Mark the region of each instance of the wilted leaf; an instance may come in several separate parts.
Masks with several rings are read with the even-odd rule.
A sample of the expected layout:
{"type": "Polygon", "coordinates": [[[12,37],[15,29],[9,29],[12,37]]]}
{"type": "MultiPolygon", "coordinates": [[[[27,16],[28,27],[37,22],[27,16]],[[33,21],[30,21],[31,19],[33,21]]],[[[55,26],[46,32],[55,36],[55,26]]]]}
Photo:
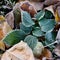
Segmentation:
{"type": "Polygon", "coordinates": [[[39,25],[41,26],[41,30],[45,32],[50,31],[51,29],[51,32],[54,28],[56,24],[55,20],[53,19],[46,19],[44,18],[39,21],[39,25]]]}
{"type": "Polygon", "coordinates": [[[18,9],[13,10],[14,18],[14,28],[19,28],[19,24],[21,21],[21,13],[20,9],[16,8],[18,9]]]}
{"type": "Polygon", "coordinates": [[[5,51],[5,45],[2,40],[1,42],[0,40],[0,49],[4,51],[5,51]]]}
{"type": "Polygon", "coordinates": [[[22,11],[22,24],[27,27],[30,27],[35,24],[32,19],[29,13],[25,11],[22,11]]]}
{"type": "Polygon", "coordinates": [[[36,27],[35,30],[32,31],[33,35],[37,37],[40,37],[44,35],[44,33],[42,32],[40,27],[36,27]]]}
{"type": "Polygon", "coordinates": [[[38,41],[38,40],[35,36],[29,35],[23,40],[29,45],[29,46],[31,49],[35,49],[34,48],[36,45],[38,41]]]}
{"type": "Polygon", "coordinates": [[[27,34],[31,33],[32,29],[32,27],[28,27],[24,26],[21,22],[20,27],[21,31],[22,30],[27,34]]]}
{"type": "Polygon", "coordinates": [[[25,36],[26,36],[24,31],[20,30],[13,30],[7,34],[3,39],[3,41],[7,46],[11,46],[21,41],[22,40],[24,40],[25,36]]]}
{"type": "Polygon", "coordinates": [[[36,14],[35,17],[38,21],[39,20],[43,18],[45,14],[45,12],[46,11],[42,10],[36,14]]]}

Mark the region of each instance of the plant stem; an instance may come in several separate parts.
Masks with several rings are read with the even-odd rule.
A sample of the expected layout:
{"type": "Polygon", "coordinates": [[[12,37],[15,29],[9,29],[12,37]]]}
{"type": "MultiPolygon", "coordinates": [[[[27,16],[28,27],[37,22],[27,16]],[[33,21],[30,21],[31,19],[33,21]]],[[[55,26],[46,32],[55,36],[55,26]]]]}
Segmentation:
{"type": "Polygon", "coordinates": [[[57,39],[56,41],[48,45],[44,46],[45,47],[51,46],[52,45],[56,43],[58,43],[57,39]]]}

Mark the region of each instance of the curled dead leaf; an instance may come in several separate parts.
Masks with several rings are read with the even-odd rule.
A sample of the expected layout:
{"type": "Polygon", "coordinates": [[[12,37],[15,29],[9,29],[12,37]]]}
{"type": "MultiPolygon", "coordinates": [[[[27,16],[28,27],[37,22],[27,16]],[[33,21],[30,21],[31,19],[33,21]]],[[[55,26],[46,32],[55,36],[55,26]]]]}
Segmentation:
{"type": "Polygon", "coordinates": [[[27,1],[23,1],[25,2],[21,2],[21,9],[28,12],[28,14],[29,12],[31,16],[34,17],[34,14],[38,13],[37,12],[33,5],[29,2],[27,1]]]}
{"type": "Polygon", "coordinates": [[[52,58],[52,54],[49,50],[45,48],[40,57],[40,60],[42,60],[43,57],[46,57],[46,59],[52,58]]]}
{"type": "Polygon", "coordinates": [[[5,51],[5,45],[2,40],[1,42],[0,40],[0,49],[4,51],[5,51]]]}

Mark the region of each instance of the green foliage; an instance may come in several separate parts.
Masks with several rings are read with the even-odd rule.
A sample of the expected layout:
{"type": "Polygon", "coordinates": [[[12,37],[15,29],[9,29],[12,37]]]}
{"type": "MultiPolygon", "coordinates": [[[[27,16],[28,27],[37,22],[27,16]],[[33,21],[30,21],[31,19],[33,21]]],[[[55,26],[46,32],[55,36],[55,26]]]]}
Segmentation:
{"type": "Polygon", "coordinates": [[[24,31],[26,34],[30,34],[32,30],[32,27],[28,27],[24,26],[21,22],[20,24],[20,29],[24,31]]]}
{"type": "Polygon", "coordinates": [[[3,38],[3,42],[9,46],[12,46],[17,43],[21,41],[22,39],[23,41],[26,35],[24,31],[20,30],[15,30],[11,31],[11,32],[7,34],[8,35],[3,38]]]}
{"type": "Polygon", "coordinates": [[[22,24],[27,27],[30,27],[35,24],[32,19],[29,13],[25,11],[22,11],[21,15],[22,14],[21,18],[22,16],[22,24]]]}
{"type": "Polygon", "coordinates": [[[45,16],[44,17],[48,19],[54,19],[53,13],[51,11],[47,10],[45,10],[45,16]]]}
{"type": "Polygon", "coordinates": [[[42,10],[36,14],[35,17],[38,21],[39,20],[43,18],[45,14],[45,12],[46,11],[42,10]]]}
{"type": "Polygon", "coordinates": [[[33,35],[37,37],[45,36],[44,35],[44,33],[42,32],[40,27],[35,27],[35,28],[32,32],[33,35]]]}
{"type": "Polygon", "coordinates": [[[52,32],[54,28],[56,23],[54,19],[48,19],[44,18],[39,21],[39,25],[41,26],[41,30],[45,32],[50,31],[51,30],[52,32]]]}
{"type": "MultiPolygon", "coordinates": [[[[45,34],[45,39],[47,40],[43,41],[44,46],[45,45],[46,46],[54,42],[55,42],[57,33],[53,31],[50,31],[45,34]]],[[[48,46],[51,47],[53,46],[48,46]]]]}
{"type": "MultiPolygon", "coordinates": [[[[30,14],[27,12],[26,11],[23,11],[21,12],[21,19],[22,21],[20,23],[18,22],[20,24],[20,30],[15,30],[9,33],[3,40],[5,43],[8,44],[9,46],[11,46],[21,41],[22,40],[25,41],[30,47],[33,50],[36,45],[38,41],[39,42],[40,39],[37,38],[41,38],[42,39],[42,42],[44,46],[46,46],[54,42],[56,38],[56,36],[57,34],[54,32],[54,29],[56,24],[55,19],[50,18],[51,15],[51,12],[50,11],[44,11],[43,9],[42,11],[39,12],[35,15],[35,18],[36,20],[32,20],[32,18],[31,18],[30,14]],[[44,37],[45,41],[43,40],[43,38],[40,37],[44,37]],[[47,18],[48,14],[49,14],[49,18],[47,18]],[[48,12],[47,14],[46,12],[48,12]]],[[[16,18],[16,24],[18,19],[19,20],[20,18],[18,18],[20,16],[20,12],[18,10],[13,13],[15,14],[15,18],[16,18]],[[16,12],[18,12],[16,13],[16,12]],[[18,16],[18,17],[17,16],[18,16]]],[[[50,45],[49,47],[51,47],[50,45]]]]}
{"type": "Polygon", "coordinates": [[[40,57],[41,54],[44,49],[44,47],[42,43],[41,42],[37,42],[37,43],[34,49],[33,48],[33,52],[36,57],[40,57]]]}
{"type": "Polygon", "coordinates": [[[38,41],[38,40],[35,36],[29,35],[23,40],[30,46],[31,50],[32,48],[33,50],[36,45],[38,41]]]}

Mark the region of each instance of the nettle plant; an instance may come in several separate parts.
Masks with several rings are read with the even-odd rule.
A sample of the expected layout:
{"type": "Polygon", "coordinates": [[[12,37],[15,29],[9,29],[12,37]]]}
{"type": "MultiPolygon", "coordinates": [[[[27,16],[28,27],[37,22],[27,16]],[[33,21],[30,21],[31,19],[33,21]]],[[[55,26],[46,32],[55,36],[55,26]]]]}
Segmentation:
{"type": "MultiPolygon", "coordinates": [[[[21,41],[21,40],[27,43],[31,49],[32,49],[34,54],[38,56],[40,55],[38,54],[42,54],[41,53],[44,48],[45,47],[50,44],[54,42],[55,42],[57,33],[54,29],[56,25],[57,24],[53,15],[50,11],[46,10],[41,10],[41,11],[36,14],[35,14],[34,18],[31,18],[30,14],[29,13],[25,11],[21,11],[21,15],[20,13],[21,17],[21,22],[19,23],[20,29],[17,29],[13,30],[6,35],[3,39],[3,41],[6,45],[11,46],[12,46],[17,43],[21,41]]],[[[17,10],[16,15],[13,16],[15,16],[15,20],[17,20],[16,17],[19,18],[17,17],[19,13],[18,14],[19,10],[18,12],[17,10]]],[[[51,48],[53,46],[47,46],[51,48]]],[[[17,24],[16,21],[15,23],[17,24]]]]}

